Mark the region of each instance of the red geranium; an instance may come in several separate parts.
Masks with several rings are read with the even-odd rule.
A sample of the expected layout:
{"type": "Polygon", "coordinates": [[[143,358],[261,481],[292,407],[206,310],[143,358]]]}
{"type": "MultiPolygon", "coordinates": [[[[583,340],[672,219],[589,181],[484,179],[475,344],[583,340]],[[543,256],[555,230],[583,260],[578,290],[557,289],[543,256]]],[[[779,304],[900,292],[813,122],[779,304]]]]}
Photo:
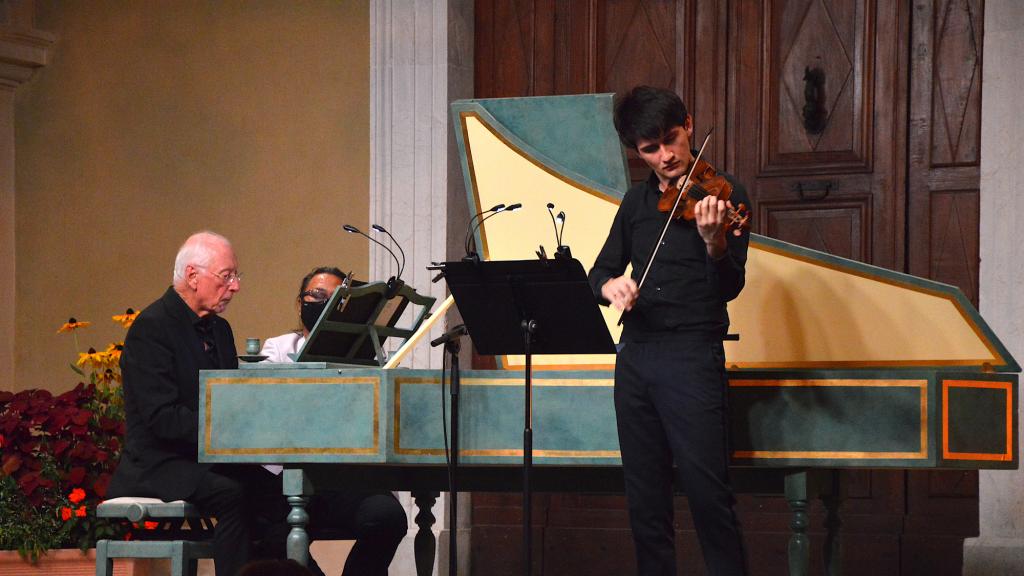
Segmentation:
{"type": "MultiPolygon", "coordinates": [[[[85,380],[72,389],[56,395],[46,390],[0,391],[0,549],[17,549],[28,559],[34,561],[48,549],[74,547],[89,549],[101,538],[121,539],[127,531],[127,525],[95,516],[96,505],[104,498],[111,475],[118,461],[125,428],[120,374],[116,363],[104,363],[100,366],[90,364],[91,374],[72,364],[72,368],[85,380]]],[[[77,325],[72,333],[77,345],[78,330],[89,324],[82,322],[69,322],[77,325]]]]}

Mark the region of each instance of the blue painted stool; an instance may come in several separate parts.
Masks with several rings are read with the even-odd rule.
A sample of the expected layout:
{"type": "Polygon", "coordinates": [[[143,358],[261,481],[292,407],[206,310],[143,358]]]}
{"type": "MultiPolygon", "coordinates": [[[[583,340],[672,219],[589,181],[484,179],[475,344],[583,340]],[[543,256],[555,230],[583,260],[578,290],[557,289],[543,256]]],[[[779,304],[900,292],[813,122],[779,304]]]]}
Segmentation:
{"type": "Polygon", "coordinates": [[[149,520],[161,522],[161,528],[143,533],[148,537],[161,537],[165,539],[133,540],[125,541],[99,540],[96,547],[96,576],[112,576],[114,558],[169,558],[171,562],[171,576],[196,576],[198,559],[212,558],[212,542],[189,537],[208,538],[212,533],[212,527],[208,519],[203,518],[194,505],[184,501],[165,502],[156,498],[122,497],[104,501],[97,508],[97,517],[108,518],[119,518],[138,523],[149,520]],[[183,529],[186,522],[190,524],[187,530],[183,529]]]}

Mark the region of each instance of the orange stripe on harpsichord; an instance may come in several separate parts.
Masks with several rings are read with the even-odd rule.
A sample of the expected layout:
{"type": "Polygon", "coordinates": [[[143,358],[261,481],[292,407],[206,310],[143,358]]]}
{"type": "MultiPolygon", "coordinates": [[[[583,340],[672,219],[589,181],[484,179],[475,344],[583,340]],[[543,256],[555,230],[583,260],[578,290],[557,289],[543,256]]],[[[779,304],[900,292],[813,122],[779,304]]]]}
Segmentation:
{"type": "Polygon", "coordinates": [[[1013,442],[1012,401],[1011,382],[1003,382],[975,380],[944,380],[942,386],[943,412],[942,416],[943,438],[943,458],[950,460],[1012,461],[1014,449],[1013,442]],[[1006,437],[1005,441],[1006,449],[1005,453],[978,453],[952,452],[949,448],[949,388],[982,388],[1003,390],[1006,394],[1006,437]]]}

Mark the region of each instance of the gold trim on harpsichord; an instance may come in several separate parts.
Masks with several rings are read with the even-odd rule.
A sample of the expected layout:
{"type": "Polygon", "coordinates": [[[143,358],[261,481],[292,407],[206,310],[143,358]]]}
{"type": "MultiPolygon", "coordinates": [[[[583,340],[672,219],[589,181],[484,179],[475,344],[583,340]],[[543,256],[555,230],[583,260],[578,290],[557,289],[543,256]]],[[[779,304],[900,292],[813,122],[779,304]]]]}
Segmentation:
{"type": "Polygon", "coordinates": [[[920,391],[920,448],[917,452],[867,451],[733,451],[732,457],[738,459],[900,459],[927,459],[928,453],[928,380],[842,379],[782,379],[776,380],[730,379],[729,386],[733,388],[744,387],[848,387],[915,388],[920,391]]]}
{"type": "Polygon", "coordinates": [[[205,425],[204,444],[206,453],[212,455],[251,455],[255,454],[278,455],[309,454],[370,455],[380,453],[379,415],[381,378],[371,376],[351,376],[349,377],[326,378],[296,377],[288,378],[266,377],[219,377],[207,379],[205,395],[206,405],[204,416],[205,425]],[[252,448],[216,449],[212,447],[212,390],[214,386],[231,385],[267,385],[270,384],[315,384],[319,385],[356,384],[372,384],[374,393],[373,404],[373,445],[369,448],[303,448],[299,447],[279,448],[252,448]]]}
{"type": "Polygon", "coordinates": [[[889,361],[834,361],[782,362],[745,362],[740,366],[730,363],[731,368],[813,368],[910,367],[941,366],[989,366],[1006,364],[1006,359],[999,352],[992,341],[983,331],[969,311],[965,310],[960,300],[948,292],[917,285],[907,280],[892,278],[884,272],[874,273],[869,271],[846,267],[796,252],[777,248],[752,236],[750,243],[753,248],[842,273],[863,278],[942,299],[951,303],[989,353],[990,357],[958,360],[936,359],[889,361]]]}
{"type": "MultiPolygon", "coordinates": [[[[462,112],[460,115],[460,128],[462,132],[468,171],[470,177],[472,196],[474,203],[471,216],[483,212],[480,201],[479,189],[477,181],[476,172],[466,118],[471,115],[479,120],[479,115],[474,112],[462,112]]],[[[486,250],[486,238],[481,230],[482,247],[486,250]]]]}
{"type": "Polygon", "coordinates": [[[727,362],[727,369],[732,370],[787,369],[836,369],[859,368],[919,368],[939,366],[944,367],[969,366],[976,366],[986,363],[976,360],[961,360],[955,361],[931,359],[925,360],[861,361],[798,361],[776,362],[745,362],[739,363],[727,362]]]}
{"type": "MultiPolygon", "coordinates": [[[[532,387],[613,387],[615,381],[611,378],[595,378],[591,379],[581,378],[545,378],[532,380],[532,387]]],[[[523,380],[515,378],[470,378],[462,377],[459,382],[464,386],[522,386],[523,380]]],[[[440,377],[394,377],[396,390],[403,384],[440,384],[440,377]]]]}
{"type": "MultiPolygon", "coordinates": [[[[446,453],[443,449],[414,449],[401,447],[401,389],[403,384],[424,385],[440,385],[441,377],[394,377],[394,454],[407,455],[442,456],[446,453]]],[[[567,450],[542,450],[534,449],[532,453],[534,457],[561,458],[621,458],[620,451],[600,450],[583,451],[567,450]]],[[[613,380],[609,379],[546,379],[532,382],[533,387],[613,387],[613,380]]],[[[459,455],[465,457],[485,456],[514,457],[523,457],[523,449],[486,449],[482,450],[460,449],[459,455]]],[[[521,386],[522,382],[517,379],[506,379],[460,378],[460,386],[521,386]]]]}
{"type": "Polygon", "coordinates": [[[977,380],[942,380],[942,397],[943,403],[942,424],[943,438],[942,442],[943,458],[950,460],[967,460],[1000,461],[1009,462],[1013,460],[1016,449],[1013,442],[1013,390],[1014,382],[987,381],[977,380]],[[1006,415],[1005,426],[1006,434],[1005,441],[1006,451],[1002,453],[976,453],[954,452],[949,449],[949,403],[948,396],[950,388],[982,388],[1003,390],[1006,394],[1006,415]]]}

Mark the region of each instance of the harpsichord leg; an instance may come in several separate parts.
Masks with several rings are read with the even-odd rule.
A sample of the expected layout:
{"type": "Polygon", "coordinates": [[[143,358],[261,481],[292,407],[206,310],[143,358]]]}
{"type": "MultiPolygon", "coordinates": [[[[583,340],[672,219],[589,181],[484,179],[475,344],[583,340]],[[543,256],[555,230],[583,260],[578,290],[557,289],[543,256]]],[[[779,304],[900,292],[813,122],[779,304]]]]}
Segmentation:
{"type": "Polygon", "coordinates": [[[793,514],[791,525],[792,532],[788,547],[789,571],[790,576],[804,576],[808,575],[810,549],[807,531],[809,520],[807,512],[808,503],[807,474],[804,470],[785,474],[785,495],[793,514]]]}
{"type": "Polygon", "coordinates": [[[309,565],[309,536],[306,530],[309,518],[306,506],[313,491],[312,486],[301,469],[285,469],[283,473],[283,492],[291,509],[286,519],[291,528],[286,540],[286,554],[288,558],[294,560],[304,566],[309,565]]]}
{"type": "Polygon", "coordinates": [[[412,495],[419,511],[415,517],[415,522],[418,528],[414,541],[414,551],[417,576],[431,576],[435,560],[436,540],[432,528],[435,522],[435,518],[432,513],[432,507],[439,496],[439,492],[413,492],[412,495]]]}

